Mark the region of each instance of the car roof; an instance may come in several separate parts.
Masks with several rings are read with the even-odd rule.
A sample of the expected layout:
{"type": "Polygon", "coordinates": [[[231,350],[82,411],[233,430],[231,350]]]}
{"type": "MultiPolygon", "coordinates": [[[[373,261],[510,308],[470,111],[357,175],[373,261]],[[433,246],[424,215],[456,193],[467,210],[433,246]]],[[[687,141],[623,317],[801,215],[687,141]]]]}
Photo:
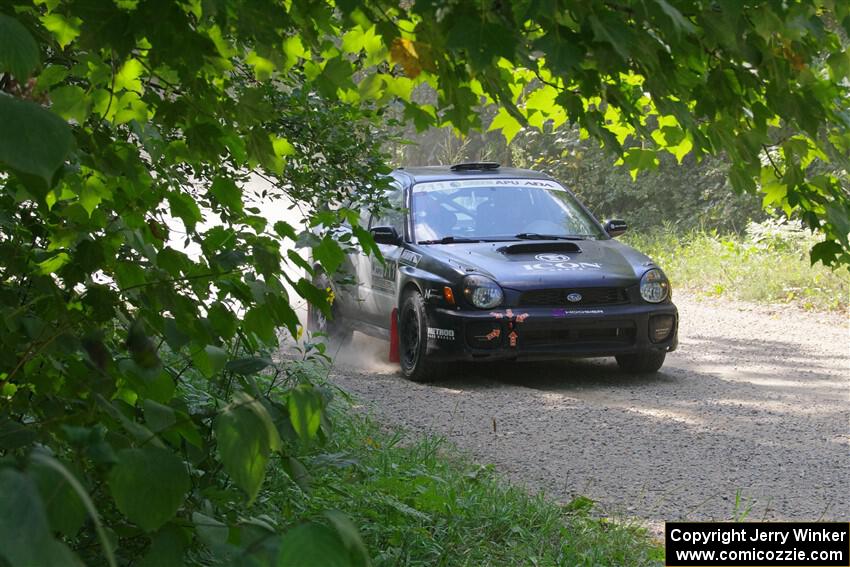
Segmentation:
{"type": "Polygon", "coordinates": [[[421,166],[419,167],[404,167],[395,169],[392,173],[393,177],[403,180],[412,185],[417,183],[439,181],[449,181],[465,179],[519,178],[524,179],[543,179],[552,180],[550,176],[544,173],[526,169],[503,167],[488,169],[472,169],[454,170],[449,166],[421,166]]]}

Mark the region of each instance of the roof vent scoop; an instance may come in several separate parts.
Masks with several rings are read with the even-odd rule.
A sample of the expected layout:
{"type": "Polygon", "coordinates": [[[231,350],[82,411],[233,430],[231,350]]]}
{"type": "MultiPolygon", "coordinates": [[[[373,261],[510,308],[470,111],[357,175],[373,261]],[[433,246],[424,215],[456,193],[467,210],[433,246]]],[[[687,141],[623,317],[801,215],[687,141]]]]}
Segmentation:
{"type": "Polygon", "coordinates": [[[468,162],[451,165],[451,171],[482,171],[495,170],[500,168],[500,164],[495,162],[468,162]]]}

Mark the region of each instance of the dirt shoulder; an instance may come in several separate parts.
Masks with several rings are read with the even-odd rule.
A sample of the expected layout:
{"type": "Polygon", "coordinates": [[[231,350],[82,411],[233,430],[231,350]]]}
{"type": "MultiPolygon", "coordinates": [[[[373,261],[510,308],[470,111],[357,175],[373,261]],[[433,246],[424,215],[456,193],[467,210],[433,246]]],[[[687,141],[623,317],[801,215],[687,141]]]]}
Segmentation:
{"type": "Polygon", "coordinates": [[[550,363],[464,366],[438,384],[420,385],[404,381],[390,365],[379,361],[385,356],[386,344],[359,335],[334,371],[334,380],[382,419],[411,430],[443,435],[482,462],[493,463],[509,478],[564,502],[581,493],[597,500],[604,514],[642,518],[652,523],[678,519],[727,519],[748,510],[748,518],[781,520],[850,519],[850,331],[845,317],[833,314],[816,314],[778,307],[679,297],[675,298],[681,314],[680,346],[657,376],[636,378],[621,374],[612,359],[550,363]]]}

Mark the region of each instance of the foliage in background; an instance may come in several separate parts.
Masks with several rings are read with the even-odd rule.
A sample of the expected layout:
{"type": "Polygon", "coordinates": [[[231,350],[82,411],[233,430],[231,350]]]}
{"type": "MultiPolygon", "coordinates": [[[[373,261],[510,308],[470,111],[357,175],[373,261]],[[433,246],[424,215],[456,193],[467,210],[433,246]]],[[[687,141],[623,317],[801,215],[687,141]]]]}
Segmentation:
{"type": "Polygon", "coordinates": [[[490,126],[511,139],[523,123],[556,128],[570,121],[621,154],[629,170],[654,169],[661,149],[676,156],[726,153],[733,187],[739,190],[761,189],[768,199],[828,237],[813,248],[812,259],[849,261],[850,208],[843,167],[850,145],[846,107],[850,63],[840,35],[850,28],[850,6],[843,2],[805,0],[797,3],[678,0],[459,2],[236,0],[216,2],[157,0],[5,0],[0,6],[0,308],[0,451],[0,558],[11,566],[91,562],[157,564],[227,560],[240,564],[291,564],[306,549],[330,549],[348,565],[368,562],[353,525],[335,512],[285,531],[255,512],[270,458],[281,458],[295,480],[301,475],[292,446],[322,441],[329,431],[324,394],[307,382],[276,388],[269,355],[278,347],[278,328],[297,336],[296,295],[327,310],[327,294],[299,275],[314,270],[299,255],[283,251],[290,243],[309,248],[323,270],[333,274],[351,244],[375,251],[368,234],[354,226],[355,244],[279,222],[270,226],[256,200],[289,198],[285,206],[304,206],[310,226],[328,228],[378,204],[383,163],[377,131],[385,104],[400,99],[406,118],[420,128],[447,124],[464,131],[480,125],[476,108],[492,101],[501,105],[490,126]],[[253,173],[273,181],[256,196],[242,187],[253,173]],[[437,93],[433,104],[414,100],[414,88],[427,82],[437,93]],[[354,197],[351,208],[316,207],[354,197]]]}
{"type": "MultiPolygon", "coordinates": [[[[465,161],[495,161],[507,166],[530,168],[547,173],[573,190],[599,219],[617,218],[626,220],[633,231],[648,231],[669,224],[674,228],[683,231],[702,228],[742,234],[750,220],[760,221],[768,217],[759,196],[751,193],[737,194],[728,185],[728,162],[718,157],[706,157],[699,163],[691,156],[685,156],[680,164],[672,156],[660,154],[658,167],[634,177],[624,167],[611,167],[612,155],[592,139],[581,139],[579,128],[565,125],[555,131],[523,128],[508,145],[498,132],[474,132],[466,136],[458,136],[449,128],[431,129],[419,134],[410,129],[404,132],[405,144],[391,143],[389,149],[396,163],[410,165],[447,164],[465,161]]],[[[484,114],[493,115],[492,109],[483,109],[484,114]]]]}
{"type": "Polygon", "coordinates": [[[846,311],[850,306],[850,274],[844,270],[832,270],[820,265],[810,266],[807,252],[817,240],[797,222],[769,219],[761,223],[750,223],[743,235],[697,230],[685,233],[670,225],[643,233],[632,233],[622,237],[625,242],[653,257],[669,276],[674,287],[706,296],[795,305],[804,309],[835,310],[846,311]]]}

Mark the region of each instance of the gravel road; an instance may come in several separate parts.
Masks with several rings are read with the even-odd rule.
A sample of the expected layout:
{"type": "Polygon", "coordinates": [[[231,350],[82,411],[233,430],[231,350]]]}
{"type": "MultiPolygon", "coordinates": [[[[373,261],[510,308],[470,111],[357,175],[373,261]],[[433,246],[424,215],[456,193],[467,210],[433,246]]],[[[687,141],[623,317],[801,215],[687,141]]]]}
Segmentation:
{"type": "Polygon", "coordinates": [[[389,365],[379,361],[385,357],[386,343],[358,335],[334,370],[333,380],[381,419],[412,431],[443,436],[482,463],[492,463],[508,478],[564,502],[581,493],[598,502],[600,514],[641,519],[656,529],[662,520],[720,520],[748,513],[748,519],[795,520],[850,520],[850,331],[846,317],[804,313],[786,308],[679,297],[675,298],[681,314],[680,346],[657,376],[636,378],[621,374],[612,359],[510,365],[462,366],[437,384],[423,385],[407,382],[389,365]]]}

